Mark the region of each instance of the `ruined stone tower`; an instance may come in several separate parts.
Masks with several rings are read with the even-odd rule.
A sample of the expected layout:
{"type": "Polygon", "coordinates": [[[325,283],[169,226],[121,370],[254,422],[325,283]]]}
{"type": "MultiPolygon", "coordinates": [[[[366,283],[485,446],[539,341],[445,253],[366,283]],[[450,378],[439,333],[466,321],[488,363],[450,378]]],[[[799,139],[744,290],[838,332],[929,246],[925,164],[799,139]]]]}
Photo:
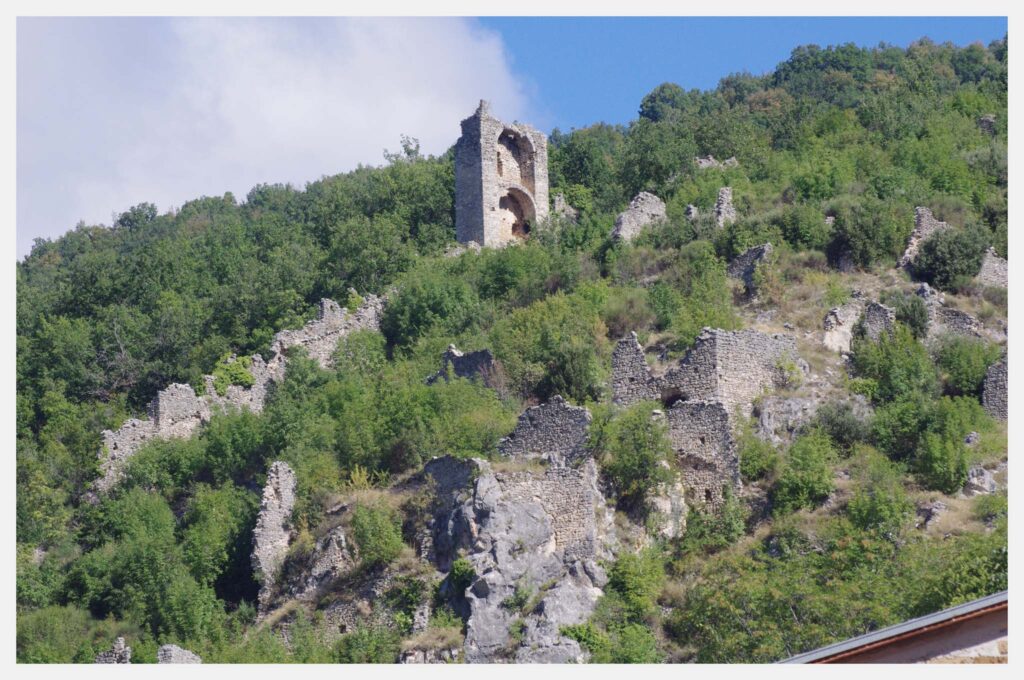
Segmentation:
{"type": "Polygon", "coordinates": [[[532,127],[516,123],[506,124],[491,116],[489,103],[483,100],[473,115],[461,122],[462,134],[456,146],[455,166],[456,186],[456,220],[457,240],[463,244],[473,240],[484,247],[500,247],[516,239],[526,239],[531,228],[548,215],[547,136],[532,127]]]}

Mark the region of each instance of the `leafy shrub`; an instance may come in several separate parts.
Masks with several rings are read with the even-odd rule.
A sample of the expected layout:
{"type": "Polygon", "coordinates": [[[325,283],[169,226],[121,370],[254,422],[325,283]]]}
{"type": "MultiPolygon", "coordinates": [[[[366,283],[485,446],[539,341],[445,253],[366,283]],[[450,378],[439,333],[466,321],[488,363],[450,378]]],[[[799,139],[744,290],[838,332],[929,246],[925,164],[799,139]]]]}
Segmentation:
{"type": "Polygon", "coordinates": [[[615,339],[623,337],[631,331],[641,331],[652,325],[655,319],[655,315],[648,302],[649,296],[648,292],[640,288],[626,288],[616,287],[609,290],[609,295],[601,314],[603,320],[608,329],[609,336],[615,339]]]}
{"type": "Polygon", "coordinates": [[[656,610],[656,598],[662,587],[665,576],[662,556],[657,550],[649,549],[639,553],[628,553],[620,555],[609,571],[608,589],[620,599],[623,607],[625,621],[639,623],[651,616],[656,610]]]}
{"type": "Polygon", "coordinates": [[[230,355],[224,355],[214,368],[212,372],[214,388],[218,395],[225,396],[228,386],[235,385],[247,388],[254,384],[254,379],[251,372],[252,356],[233,357],[230,355]]]}
{"type": "Polygon", "coordinates": [[[854,525],[864,530],[872,530],[889,537],[895,537],[912,514],[913,507],[903,488],[900,470],[882,456],[868,448],[863,451],[862,457],[858,464],[860,468],[854,494],[847,507],[847,513],[854,525]]]}
{"type": "Polygon", "coordinates": [[[778,465],[779,455],[774,445],[757,436],[748,424],[740,433],[737,443],[741,477],[747,483],[772,477],[778,465]]]}
{"type": "Polygon", "coordinates": [[[918,394],[911,394],[906,397],[879,407],[876,411],[872,426],[872,434],[875,445],[891,459],[899,461],[911,458],[916,448],[922,432],[926,429],[933,412],[933,403],[928,397],[918,394]]]}
{"type": "Polygon", "coordinates": [[[737,497],[732,492],[726,492],[722,509],[716,512],[701,509],[691,508],[688,515],[685,533],[680,547],[682,554],[701,555],[712,554],[726,548],[734,543],[744,534],[747,510],[737,497]]]}
{"type": "Polygon", "coordinates": [[[335,653],[337,663],[378,664],[391,664],[396,662],[400,651],[400,638],[399,634],[384,627],[373,628],[359,625],[353,632],[343,635],[336,644],[335,653]]]}
{"type": "Polygon", "coordinates": [[[820,430],[811,430],[796,439],[787,452],[783,466],[772,492],[773,508],[776,513],[781,514],[804,508],[811,508],[825,500],[834,487],[831,465],[836,457],[831,441],[827,435],[820,430]]]}
{"type": "Polygon", "coordinates": [[[868,441],[871,434],[871,424],[856,414],[853,403],[846,400],[835,400],[822,405],[815,414],[814,425],[827,435],[840,452],[848,453],[856,443],[868,441]]]}
{"type": "Polygon", "coordinates": [[[973,277],[978,273],[988,242],[988,236],[979,227],[965,229],[948,229],[935,234],[923,242],[914,264],[915,273],[920,277],[939,289],[951,290],[964,281],[973,277]]]}
{"type": "Polygon", "coordinates": [[[882,302],[894,309],[896,320],[906,325],[911,331],[914,337],[919,340],[927,336],[929,324],[929,315],[927,307],[923,299],[915,294],[908,294],[897,291],[888,291],[882,295],[882,302]]]}
{"type": "Polygon", "coordinates": [[[409,273],[400,286],[396,295],[390,299],[381,321],[381,331],[392,345],[403,347],[408,346],[432,329],[439,328],[448,333],[456,334],[468,328],[475,319],[479,303],[476,294],[464,280],[451,276],[439,269],[423,268],[409,273]]]}
{"type": "Polygon", "coordinates": [[[972,513],[975,518],[982,521],[989,522],[1008,516],[1008,495],[1004,492],[1000,493],[979,496],[973,501],[972,513]]]}
{"type": "Polygon", "coordinates": [[[896,261],[910,231],[904,206],[871,198],[864,198],[858,201],[837,203],[833,208],[835,220],[832,236],[827,248],[829,259],[833,262],[838,262],[847,255],[859,266],[868,267],[875,263],[896,261]]]}
{"type": "Polygon", "coordinates": [[[360,506],[355,509],[352,519],[353,538],[358,548],[358,553],[363,564],[371,567],[389,563],[397,557],[403,548],[400,521],[395,512],[385,507],[360,506]]]}
{"type": "Polygon", "coordinates": [[[458,593],[463,593],[472,583],[476,576],[475,570],[469,560],[464,557],[459,557],[452,562],[451,568],[447,578],[453,589],[458,593]]]}
{"type": "Polygon", "coordinates": [[[898,324],[892,334],[882,333],[875,343],[865,337],[855,338],[852,344],[852,365],[857,376],[874,380],[877,386],[874,396],[875,401],[884,403],[906,397],[915,392],[930,395],[936,391],[938,381],[935,367],[923,345],[918,342],[906,326],[898,324]]]}
{"type": "Polygon", "coordinates": [[[925,432],[915,454],[915,468],[927,487],[951,494],[960,489],[967,480],[968,464],[968,456],[966,446],[963,441],[944,437],[932,432],[925,432]]]}
{"type": "Polygon", "coordinates": [[[643,402],[631,407],[607,423],[598,437],[599,457],[603,471],[614,486],[621,502],[628,507],[640,507],[648,496],[661,484],[672,479],[672,473],[666,466],[672,451],[667,435],[667,427],[662,419],[652,419],[651,412],[655,404],[643,402]]]}
{"type": "Polygon", "coordinates": [[[953,395],[980,396],[985,376],[989,366],[1000,358],[1002,351],[1000,347],[982,340],[960,336],[947,336],[936,351],[936,362],[942,374],[942,380],[947,394],[953,395]]]}

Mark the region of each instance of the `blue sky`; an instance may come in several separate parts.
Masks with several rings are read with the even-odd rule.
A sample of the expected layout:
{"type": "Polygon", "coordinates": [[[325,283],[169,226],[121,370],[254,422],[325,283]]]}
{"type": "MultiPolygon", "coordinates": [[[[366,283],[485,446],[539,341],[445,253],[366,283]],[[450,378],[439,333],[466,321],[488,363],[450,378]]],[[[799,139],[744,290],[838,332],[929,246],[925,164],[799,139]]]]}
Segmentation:
{"type": "Polygon", "coordinates": [[[381,164],[384,149],[398,149],[402,133],[419,138],[425,153],[442,154],[459,135],[459,121],[473,111],[479,98],[490,99],[498,116],[529,122],[546,131],[584,126],[598,121],[625,123],[634,118],[641,98],[658,84],[671,80],[686,88],[712,89],[729,72],[769,72],[798,45],[851,42],[871,46],[883,41],[903,46],[923,36],[962,45],[1001,38],[1007,31],[1005,18],[639,18],[432,18],[405,19],[87,18],[19,18],[17,29],[17,256],[26,256],[35,237],[54,238],[79,223],[110,224],[115,215],[142,201],[154,202],[162,213],[196,197],[232,192],[241,200],[256,183],[304,183],[365,164],[381,164]]]}
{"type": "Polygon", "coordinates": [[[712,17],[611,18],[595,17],[533,18],[483,18],[480,23],[501,33],[510,53],[512,71],[522,74],[535,101],[534,124],[548,131],[557,126],[564,131],[596,122],[625,123],[636,117],[641,98],[662,82],[672,81],[687,89],[713,89],[726,74],[747,71],[757,75],[773,70],[777,64],[787,59],[794,47],[812,43],[824,46],[850,42],[871,48],[882,41],[904,47],[924,36],[940,43],[948,41],[960,45],[1001,39],[1007,32],[1006,17],[830,17],[826,18],[712,17]]]}

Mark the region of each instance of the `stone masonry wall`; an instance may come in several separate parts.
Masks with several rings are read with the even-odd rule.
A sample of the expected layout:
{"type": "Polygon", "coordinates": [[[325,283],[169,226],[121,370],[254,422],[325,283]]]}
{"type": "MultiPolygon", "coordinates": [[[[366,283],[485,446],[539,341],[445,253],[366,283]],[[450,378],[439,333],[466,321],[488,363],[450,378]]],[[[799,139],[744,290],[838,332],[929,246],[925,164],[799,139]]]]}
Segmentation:
{"type": "Polygon", "coordinates": [[[644,359],[643,352],[634,334],[620,340],[613,352],[612,365],[613,402],[627,405],[650,399],[659,399],[668,405],[677,400],[721,401],[730,413],[738,406],[744,414],[749,415],[753,400],[765,390],[783,385],[784,376],[780,365],[785,362],[800,363],[793,337],[780,334],[769,335],[753,330],[727,331],[704,328],[695,345],[679,363],[659,376],[654,375],[644,359]]]}
{"type": "Polygon", "coordinates": [[[1008,288],[1008,262],[996,254],[994,248],[990,247],[986,252],[980,270],[975,279],[977,283],[983,286],[1008,288]]]}
{"type": "Polygon", "coordinates": [[[95,482],[95,490],[104,494],[121,480],[128,459],[153,438],[189,437],[217,411],[247,408],[256,413],[261,413],[270,385],[283,379],[286,365],[285,351],[290,347],[301,346],[325,369],[332,364],[334,352],[341,338],[358,329],[378,329],[384,302],[383,298],[369,294],[354,314],[328,299],[321,300],[317,319],[308,322],[301,330],[281,330],[275,337],[271,347],[271,358],[268,363],[259,355],[253,355],[250,370],[254,382],[251,387],[229,386],[224,396],[218,395],[215,389],[213,376],[204,376],[205,394],[200,396],[188,384],[173,384],[160,391],[147,408],[148,420],[129,419],[116,431],[103,431],[103,447],[99,453],[101,477],[95,482]]]}
{"type": "Polygon", "coordinates": [[[556,395],[547,403],[526,409],[520,416],[513,432],[498,443],[498,452],[503,456],[526,459],[544,459],[554,466],[569,464],[589,454],[585,447],[587,435],[592,418],[587,408],[569,405],[561,396],[556,395]]]}
{"type": "Polygon", "coordinates": [[[485,385],[493,387],[493,380],[495,376],[496,366],[494,355],[488,348],[472,352],[464,353],[459,350],[452,343],[442,357],[441,369],[427,379],[427,385],[433,384],[441,380],[448,381],[452,376],[470,379],[479,378],[485,385]]]}
{"type": "Polygon", "coordinates": [[[535,225],[547,218],[549,211],[547,147],[547,136],[528,125],[504,123],[493,116],[488,102],[482,100],[475,113],[461,122],[462,133],[456,145],[455,158],[457,240],[461,243],[475,242],[485,247],[500,247],[518,238],[525,238],[524,223],[528,220],[535,225]]]}
{"type": "Polygon", "coordinates": [[[1003,358],[989,367],[983,385],[983,393],[982,400],[984,408],[992,417],[1004,421],[1008,420],[1008,398],[1007,394],[1008,376],[1007,357],[1003,358]]]}
{"type": "Polygon", "coordinates": [[[908,240],[907,246],[898,263],[899,267],[906,267],[912,265],[919,251],[921,244],[931,236],[950,227],[947,223],[935,219],[931,211],[925,207],[916,207],[915,212],[915,226],[908,240]]]}
{"type": "Polygon", "coordinates": [[[279,460],[271,464],[263,491],[260,510],[253,533],[253,543],[252,564],[257,579],[262,585],[258,596],[260,613],[264,613],[270,601],[287,552],[291,534],[291,515],[294,508],[296,485],[295,474],[287,463],[279,460]]]}
{"type": "Polygon", "coordinates": [[[731,187],[721,187],[718,196],[714,209],[714,213],[717,226],[720,228],[735,221],[737,216],[736,210],[732,201],[732,191],[731,187]]]}
{"type": "Polygon", "coordinates": [[[676,454],[676,459],[688,503],[714,511],[720,509],[724,500],[724,488],[738,493],[740,488],[739,461],[730,426],[729,413],[720,402],[692,401],[688,402],[678,402],[666,412],[671,445],[676,454]]]}
{"type": "Polygon", "coordinates": [[[727,267],[727,276],[743,281],[747,295],[751,296],[756,294],[755,276],[758,266],[763,263],[767,263],[774,249],[769,242],[761,245],[752,247],[732,260],[727,267]]]}
{"type": "Polygon", "coordinates": [[[895,328],[896,318],[894,309],[880,303],[872,301],[866,305],[861,321],[864,333],[866,337],[873,341],[877,341],[884,333],[891,333],[895,328]]]}
{"type": "Polygon", "coordinates": [[[841,353],[850,351],[854,327],[862,315],[865,307],[865,300],[859,292],[855,291],[849,301],[842,305],[829,310],[824,319],[823,324],[824,331],[823,342],[826,348],[841,353]]]}

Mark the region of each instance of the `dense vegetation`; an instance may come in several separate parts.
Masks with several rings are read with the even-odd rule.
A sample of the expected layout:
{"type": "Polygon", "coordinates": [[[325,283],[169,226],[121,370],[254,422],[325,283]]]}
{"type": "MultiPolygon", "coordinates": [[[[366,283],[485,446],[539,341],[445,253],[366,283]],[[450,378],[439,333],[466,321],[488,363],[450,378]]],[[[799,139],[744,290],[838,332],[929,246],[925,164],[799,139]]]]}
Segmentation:
{"type": "MultiPolygon", "coordinates": [[[[560,394],[595,411],[598,457],[628,513],[667,475],[665,435],[640,408],[620,412],[606,405],[611,342],[632,329],[678,357],[704,327],[739,328],[750,323],[753,311],[734,301],[724,263],[751,245],[772,241],[777,261],[761,273],[762,301],[802,329],[817,329],[824,311],[848,298],[851,278],[893,267],[912,227],[913,206],[926,205],[957,229],[923,249],[919,275],[993,315],[1005,315],[1005,299],[970,284],[987,245],[1007,256],[1007,43],[961,48],[921,40],[909,48],[801,47],[768,75],[735,74],[705,93],[664,83],[642,99],[639,118],[626,127],[603,124],[550,136],[551,183],[582,211],[578,223],[554,221],[517,248],[442,258],[454,237],[452,153],[425,158],[411,139],[381,167],[363,167],[304,187],[257,185],[244,199],[203,197],[165,215],[147,203],[126,210],[111,227],[81,225],[55,241],[40,241],[17,269],[17,419],[18,659],[28,662],[89,661],[118,634],[128,634],[137,660],[154,661],[157,644],[174,641],[213,661],[391,661],[404,627],[359,629],[326,646],[312,632],[316,622],[298,618],[290,647],[255,621],[251,536],[268,461],[286,460],[300,480],[296,526],[314,528],[337,493],[382,487],[437,454],[489,456],[524,406],[560,394]],[[349,290],[377,294],[395,286],[380,332],[353,333],[339,348],[336,367],[328,372],[297,353],[263,414],[219,414],[193,439],[151,443],[132,460],[125,483],[95,507],[81,500],[96,472],[101,431],[140,413],[159,388],[214,373],[217,389],[246,382],[245,365],[224,362],[226,355],[265,352],[274,333],[310,319],[321,296],[350,303],[349,290]],[[424,386],[450,341],[463,349],[492,348],[504,369],[498,390],[463,380],[424,386]],[[614,216],[639,189],[664,197],[670,220],[627,245],[609,241],[614,216]],[[708,216],[721,186],[733,186],[740,220],[718,231],[708,216]],[[737,167],[697,170],[693,157],[738,158],[737,167]],[[861,271],[847,275],[828,268],[846,254],[861,271]],[[995,113],[996,135],[978,129],[977,116],[995,113]],[[704,216],[692,222],[683,215],[690,203],[704,216]]],[[[856,339],[847,387],[870,398],[876,413],[867,423],[837,405],[822,409],[815,424],[784,449],[742,435],[743,479],[765,491],[775,513],[751,533],[743,506],[733,497],[719,517],[692,510],[685,539],[619,558],[593,620],[567,631],[601,661],[768,661],[1006,588],[1005,494],[961,503],[965,519],[946,539],[913,529],[913,499],[958,490],[970,464],[1005,456],[1005,433],[979,407],[980,381],[1001,350],[981,341],[952,340],[931,351],[918,341],[928,320],[910,300],[898,308],[899,329],[876,342],[856,339]],[[837,506],[821,507],[837,493],[836,469],[851,475],[837,506]],[[980,432],[980,445],[965,445],[968,432],[980,432]]],[[[397,511],[367,503],[355,512],[353,529],[366,568],[394,560],[405,547],[397,511]]],[[[458,617],[441,608],[439,629],[458,628],[458,617]]]]}

